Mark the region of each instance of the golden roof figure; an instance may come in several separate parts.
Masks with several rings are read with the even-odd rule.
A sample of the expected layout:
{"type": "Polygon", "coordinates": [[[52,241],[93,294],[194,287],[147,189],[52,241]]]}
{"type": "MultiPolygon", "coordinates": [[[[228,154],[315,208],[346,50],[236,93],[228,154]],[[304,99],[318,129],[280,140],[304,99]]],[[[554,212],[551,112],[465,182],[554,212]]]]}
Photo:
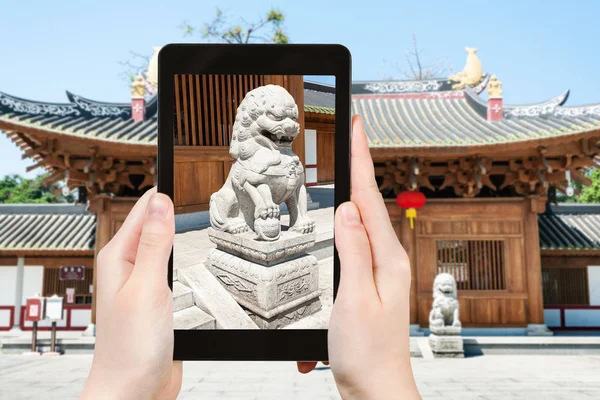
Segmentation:
{"type": "Polygon", "coordinates": [[[143,76],[139,72],[138,74],[131,86],[131,90],[132,98],[144,98],[144,97],[146,93],[146,84],[145,84],[143,76]]]}
{"type": "Polygon", "coordinates": [[[502,97],[503,92],[502,88],[502,84],[499,80],[498,81],[496,76],[492,76],[490,81],[488,84],[488,96],[491,97],[495,97],[497,98],[502,97]]]}
{"type": "Polygon", "coordinates": [[[451,87],[454,89],[463,89],[467,86],[475,86],[483,79],[483,73],[481,61],[476,55],[478,49],[466,47],[465,50],[467,54],[466,64],[463,71],[449,77],[449,81],[457,82],[451,87]]]}

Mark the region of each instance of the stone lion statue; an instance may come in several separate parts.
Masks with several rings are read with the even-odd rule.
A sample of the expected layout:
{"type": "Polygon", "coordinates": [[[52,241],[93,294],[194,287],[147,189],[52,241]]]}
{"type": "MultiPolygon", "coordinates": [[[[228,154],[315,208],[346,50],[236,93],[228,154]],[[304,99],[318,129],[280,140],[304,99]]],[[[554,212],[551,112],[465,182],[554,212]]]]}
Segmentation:
{"type": "Polygon", "coordinates": [[[282,87],[275,85],[266,85],[254,89],[247,93],[237,110],[229,152],[234,161],[226,181],[220,190],[212,194],[210,201],[210,220],[212,228],[236,234],[252,230],[263,240],[273,241],[279,238],[281,229],[280,220],[280,204],[285,203],[289,211],[290,219],[290,230],[302,233],[312,233],[316,224],[307,216],[307,195],[304,183],[304,169],[297,155],[292,152],[292,142],[299,133],[298,108],[292,96],[282,87]]]}
{"type": "Polygon", "coordinates": [[[459,303],[457,299],[457,287],[455,279],[451,274],[445,273],[441,273],[435,278],[433,286],[433,303],[431,312],[429,318],[430,329],[432,333],[446,333],[447,327],[461,328],[461,323],[459,317],[459,303]]]}

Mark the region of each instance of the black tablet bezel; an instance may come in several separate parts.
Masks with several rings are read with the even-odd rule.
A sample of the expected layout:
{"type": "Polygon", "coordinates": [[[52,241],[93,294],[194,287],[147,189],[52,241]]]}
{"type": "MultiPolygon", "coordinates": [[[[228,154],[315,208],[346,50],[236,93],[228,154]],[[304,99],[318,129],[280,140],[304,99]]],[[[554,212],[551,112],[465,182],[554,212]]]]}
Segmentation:
{"type": "MultiPolygon", "coordinates": [[[[173,144],[174,74],[247,74],[270,75],[335,75],[335,191],[334,196],[335,210],[342,203],[350,199],[351,57],[349,50],[342,45],[277,45],[259,44],[237,45],[213,44],[168,44],[160,50],[158,60],[159,87],[158,100],[158,191],[166,194],[173,199],[174,184],[173,169],[173,144]]],[[[242,360],[323,361],[328,360],[327,347],[327,330],[175,330],[174,360],[242,360]]],[[[334,245],[334,299],[339,285],[339,257],[334,245]]],[[[168,283],[172,290],[173,266],[173,251],[169,262],[168,283]]]]}

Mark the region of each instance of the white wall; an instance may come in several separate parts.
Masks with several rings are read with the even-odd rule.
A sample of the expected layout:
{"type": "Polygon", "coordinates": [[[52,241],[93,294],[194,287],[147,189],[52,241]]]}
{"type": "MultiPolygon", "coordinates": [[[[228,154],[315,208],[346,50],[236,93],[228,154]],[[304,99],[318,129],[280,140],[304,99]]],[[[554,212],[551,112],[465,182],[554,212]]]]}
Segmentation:
{"type": "Polygon", "coordinates": [[[0,266],[0,305],[9,306],[14,306],[15,304],[16,288],[17,266],[0,266]]]}
{"type": "Polygon", "coordinates": [[[70,323],[71,327],[87,327],[91,322],[91,310],[71,309],[71,318],[70,323]]]}
{"type": "Polygon", "coordinates": [[[6,328],[10,327],[11,319],[11,310],[7,310],[4,309],[0,310],[0,328],[6,328]]]}
{"type": "Polygon", "coordinates": [[[306,164],[317,164],[317,145],[316,138],[317,132],[313,129],[305,129],[305,159],[306,164]]]}
{"type": "Polygon", "coordinates": [[[316,137],[317,133],[316,130],[309,129],[305,129],[305,167],[306,183],[308,184],[317,182],[317,168],[312,168],[306,166],[308,165],[317,165],[317,142],[316,137]]]}
{"type": "Polygon", "coordinates": [[[600,310],[596,309],[589,310],[571,309],[565,309],[565,326],[570,327],[596,327],[600,326],[600,310]]]}
{"type": "Polygon", "coordinates": [[[560,315],[560,310],[556,309],[545,309],[544,312],[544,323],[549,327],[559,327],[561,326],[560,315]]]}
{"type": "MultiPolygon", "coordinates": [[[[33,296],[37,293],[42,294],[43,274],[44,266],[25,266],[24,271],[24,275],[22,303],[23,307],[26,303],[26,299],[33,296]]],[[[14,305],[14,299],[13,302],[14,305]]]]}
{"type": "Polygon", "coordinates": [[[590,305],[600,305],[600,266],[588,266],[588,279],[589,289],[590,305]]]}

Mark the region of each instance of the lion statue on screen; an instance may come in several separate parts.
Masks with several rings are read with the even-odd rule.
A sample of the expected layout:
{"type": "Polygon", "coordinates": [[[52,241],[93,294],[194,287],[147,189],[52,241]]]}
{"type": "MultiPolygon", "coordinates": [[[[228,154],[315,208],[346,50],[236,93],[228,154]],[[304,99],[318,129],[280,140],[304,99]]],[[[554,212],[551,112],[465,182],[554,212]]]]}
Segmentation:
{"type": "Polygon", "coordinates": [[[429,325],[432,333],[448,333],[448,327],[457,328],[461,328],[461,323],[459,317],[459,303],[457,299],[457,285],[453,275],[446,273],[439,273],[434,281],[433,288],[433,303],[431,312],[429,318],[429,325]]]}
{"type": "Polygon", "coordinates": [[[247,93],[237,110],[231,140],[229,154],[234,160],[228,176],[222,188],[211,195],[209,208],[211,226],[215,229],[236,234],[252,230],[257,234],[259,239],[273,241],[278,239],[281,231],[280,216],[280,204],[285,203],[289,211],[290,219],[289,230],[301,233],[310,233],[314,231],[315,222],[307,216],[307,194],[304,182],[304,169],[298,157],[292,150],[292,143],[301,130],[297,121],[298,109],[293,97],[282,87],[275,85],[267,85],[258,87],[247,93]]]}

